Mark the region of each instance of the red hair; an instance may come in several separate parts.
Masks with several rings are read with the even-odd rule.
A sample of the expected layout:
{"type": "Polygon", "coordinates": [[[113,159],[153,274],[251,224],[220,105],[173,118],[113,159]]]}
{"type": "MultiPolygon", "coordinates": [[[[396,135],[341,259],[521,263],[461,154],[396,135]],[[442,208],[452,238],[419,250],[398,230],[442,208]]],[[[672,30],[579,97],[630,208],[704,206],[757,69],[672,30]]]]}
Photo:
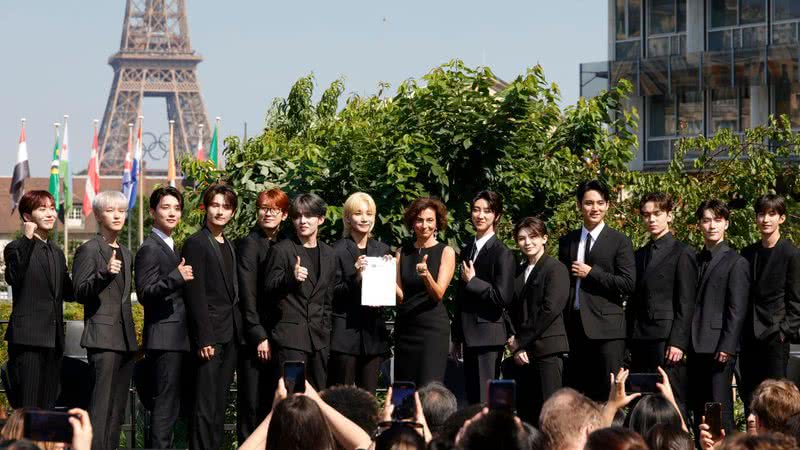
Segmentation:
{"type": "Polygon", "coordinates": [[[290,201],[288,196],[283,190],[276,188],[271,189],[260,192],[257,198],[257,205],[263,205],[275,207],[280,209],[284,212],[288,211],[290,201]]]}

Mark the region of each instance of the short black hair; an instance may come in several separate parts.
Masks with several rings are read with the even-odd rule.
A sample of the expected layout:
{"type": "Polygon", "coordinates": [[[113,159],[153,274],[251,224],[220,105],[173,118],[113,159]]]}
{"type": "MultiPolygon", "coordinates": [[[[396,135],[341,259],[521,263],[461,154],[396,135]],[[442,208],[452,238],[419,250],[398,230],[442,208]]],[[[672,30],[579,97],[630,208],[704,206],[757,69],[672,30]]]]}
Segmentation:
{"type": "Polygon", "coordinates": [[[290,205],[289,214],[292,219],[304,214],[308,213],[316,217],[325,217],[327,208],[327,204],[322,198],[315,194],[311,193],[302,193],[294,197],[290,205]]]}
{"type": "Polygon", "coordinates": [[[214,183],[208,187],[203,196],[203,204],[206,209],[206,211],[216,195],[223,195],[224,199],[229,203],[234,211],[237,209],[238,203],[238,197],[235,191],[229,186],[224,184],[214,183]]]}
{"type": "Polygon", "coordinates": [[[484,190],[477,193],[470,203],[470,209],[474,208],[476,202],[481,199],[485,200],[488,204],[490,209],[495,215],[495,223],[499,220],[503,212],[503,205],[501,196],[497,192],[488,190],[484,190]]]}
{"type": "Polygon", "coordinates": [[[183,209],[183,196],[181,192],[176,188],[171,186],[163,186],[155,189],[151,194],[149,201],[149,208],[154,210],[157,209],[161,199],[166,196],[171,196],[175,197],[178,201],[180,208],[183,209]]]}
{"type": "Polygon", "coordinates": [[[373,433],[377,425],[380,412],[378,401],[374,396],[365,390],[351,385],[336,385],[320,392],[319,394],[323,401],[337,411],[357,425],[363,430],[369,434],[373,433]]]}
{"type": "Polygon", "coordinates": [[[728,221],[730,215],[730,211],[728,207],[725,203],[718,199],[709,199],[702,202],[698,207],[695,213],[695,218],[699,221],[703,219],[704,213],[707,210],[711,210],[715,217],[721,217],[728,221]]]}
{"type": "Polygon", "coordinates": [[[784,197],[776,194],[765,194],[756,199],[754,203],[754,209],[756,214],[765,214],[772,210],[779,215],[782,216],[786,215],[787,208],[786,207],[786,202],[784,197]]]}
{"type": "Polygon", "coordinates": [[[579,184],[576,190],[576,194],[577,202],[581,203],[586,192],[591,191],[597,191],[606,202],[608,202],[610,197],[610,192],[608,188],[603,183],[598,180],[587,180],[589,181],[584,181],[579,184]]]}
{"type": "Polygon", "coordinates": [[[513,415],[502,411],[489,411],[489,413],[471,422],[464,432],[459,448],[466,450],[481,450],[489,448],[516,449],[522,450],[528,448],[527,432],[517,426],[513,415]]]}
{"type": "Polygon", "coordinates": [[[642,197],[639,203],[639,208],[640,214],[646,203],[653,202],[660,211],[667,212],[671,212],[673,209],[673,200],[671,196],[663,192],[649,192],[642,197]]]}

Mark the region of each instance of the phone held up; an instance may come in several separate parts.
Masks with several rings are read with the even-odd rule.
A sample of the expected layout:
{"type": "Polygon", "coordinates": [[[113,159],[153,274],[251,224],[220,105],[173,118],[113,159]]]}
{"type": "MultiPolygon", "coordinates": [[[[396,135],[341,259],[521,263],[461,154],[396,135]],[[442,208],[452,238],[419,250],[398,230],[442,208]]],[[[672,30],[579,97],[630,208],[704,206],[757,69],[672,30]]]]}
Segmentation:
{"type": "Polygon", "coordinates": [[[394,407],[392,414],[392,420],[403,420],[414,419],[416,415],[416,403],[414,395],[416,391],[415,383],[408,381],[395,381],[392,385],[392,390],[391,403],[394,407]]]}
{"type": "Polygon", "coordinates": [[[27,439],[34,441],[72,443],[73,431],[72,425],[68,422],[70,417],[77,417],[76,415],[61,411],[43,410],[32,410],[25,412],[23,420],[23,436],[27,439]]]}
{"type": "Polygon", "coordinates": [[[288,394],[305,393],[305,388],[306,377],[305,370],[305,362],[301,361],[286,361],[283,366],[283,374],[284,384],[288,394]]]}
{"type": "Polygon", "coordinates": [[[488,406],[490,411],[502,411],[514,414],[516,411],[515,403],[516,399],[516,386],[514,380],[502,379],[496,379],[488,381],[488,406]]]}

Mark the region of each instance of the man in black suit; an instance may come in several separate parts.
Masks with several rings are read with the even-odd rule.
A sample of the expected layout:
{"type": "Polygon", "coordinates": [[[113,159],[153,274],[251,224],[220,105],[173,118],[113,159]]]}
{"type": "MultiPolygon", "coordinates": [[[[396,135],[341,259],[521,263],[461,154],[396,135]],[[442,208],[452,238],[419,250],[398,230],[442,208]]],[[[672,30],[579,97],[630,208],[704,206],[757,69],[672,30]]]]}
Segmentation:
{"type": "Polygon", "coordinates": [[[691,321],[694,310],[697,275],[695,253],[690,247],[675,239],[670,230],[672,219],[673,200],[669,195],[657,191],[644,195],[639,204],[640,213],[650,235],[650,241],[635,252],[637,289],[626,307],[629,327],[631,362],[631,372],[657,373],[658,367],[662,367],[667,373],[679,404],[683,405],[686,400],[686,376],[685,355],[689,347],[691,321]]]}
{"type": "Polygon", "coordinates": [[[87,351],[93,386],[88,410],[94,431],[92,449],[117,449],[133,371],[136,353],[139,349],[135,332],[130,299],[132,254],[116,240],[124,225],[128,207],[128,199],[119,191],[106,191],[98,194],[93,201],[93,212],[98,222],[99,234],[78,247],[73,262],[73,277],[76,300],[84,305],[84,328],[81,344],[87,351]]]}
{"type": "Polygon", "coordinates": [[[149,199],[149,213],[153,221],[152,233],[144,240],[135,257],[135,275],[137,296],[144,309],[144,322],[143,343],[152,373],[154,392],[154,404],[150,422],[151,432],[146,446],[150,448],[169,448],[172,441],[172,429],[179,415],[184,367],[190,349],[186,321],[186,312],[183,300],[183,286],[193,279],[192,267],[180,258],[171,234],[182,217],[183,196],[175,187],[161,187],[154,190],[149,199]]]}
{"type": "Polygon", "coordinates": [[[4,249],[5,279],[12,289],[13,306],[5,338],[8,343],[9,360],[8,367],[12,388],[8,394],[13,408],[32,407],[49,409],[54,407],[58,394],[62,359],[64,346],[63,310],[62,301],[73,299],[73,289],[64,254],[58,246],[48,239],[57,217],[53,196],[47,191],[29,191],[22,196],[19,203],[19,213],[23,223],[23,236],[9,243],[4,249]]]}
{"type": "Polygon", "coordinates": [[[224,236],[224,229],[232,218],[237,206],[237,195],[229,186],[213,183],[204,193],[203,202],[206,211],[205,226],[186,240],[182,252],[187,265],[191,265],[194,279],[186,284],[184,298],[188,319],[190,342],[197,355],[196,362],[195,404],[191,420],[189,446],[193,449],[215,449],[221,446],[228,389],[233,380],[236,364],[238,347],[243,341],[243,323],[238,302],[238,282],[235,250],[231,241],[224,236]]]}
{"type": "Polygon", "coordinates": [[[306,365],[306,375],[309,382],[317,389],[325,387],[326,383],[331,327],[331,317],[333,290],[336,283],[336,261],[333,249],[328,245],[318,240],[318,228],[324,223],[327,204],[316,194],[305,193],[293,198],[290,207],[290,214],[297,237],[279,242],[272,247],[267,262],[268,274],[265,281],[266,297],[272,302],[276,317],[269,335],[277,350],[278,362],[281,368],[286,361],[304,361],[306,365]]]}
{"type": "Polygon", "coordinates": [[[271,247],[279,238],[280,225],[288,216],[289,198],[282,190],[275,188],[260,192],[257,199],[257,221],[249,234],[238,241],[237,246],[238,284],[246,344],[240,349],[237,373],[237,433],[240,446],[267,415],[272,405],[271,398],[277,386],[278,370],[267,333],[272,315],[268,309],[270,305],[263,288],[268,253],[271,247]]]}
{"type": "Polygon", "coordinates": [[[695,213],[704,237],[704,248],[698,255],[698,281],[696,291],[696,305],[691,324],[691,346],[687,360],[690,385],[690,406],[696,423],[700,423],[706,402],[718,402],[722,404],[723,427],[728,435],[734,430],[732,380],[741,333],[748,306],[749,272],[747,261],[724,243],[725,232],[729,225],[729,208],[716,198],[702,202],[695,213]]]}
{"type": "Polygon", "coordinates": [[[747,411],[755,388],[765,379],[786,379],[790,340],[796,339],[800,322],[800,251],[789,241],[781,237],[780,227],[786,220],[786,203],[783,197],[773,194],[766,194],[755,201],[756,222],[762,239],[744,249],[741,254],[749,263],[751,286],[747,314],[743,328],[739,364],[741,375],[740,384],[743,402],[747,411]]]}
{"type": "Polygon", "coordinates": [[[470,404],[487,402],[487,381],[498,378],[505,344],[510,334],[506,326],[507,317],[506,308],[512,303],[514,286],[515,264],[513,253],[495,236],[495,226],[502,214],[502,200],[495,191],[480,191],[471,202],[471,220],[476,232],[475,237],[466,244],[461,252],[462,259],[461,278],[457,287],[455,320],[453,333],[455,346],[463,346],[464,365],[467,399],[470,404]]]}
{"type": "Polygon", "coordinates": [[[601,182],[594,180],[581,183],[576,192],[577,206],[583,217],[583,227],[569,233],[559,240],[559,260],[571,270],[571,293],[566,315],[570,351],[566,371],[567,385],[577,388],[596,401],[607,398],[609,387],[609,373],[616,373],[621,366],[625,350],[626,324],[623,313],[623,304],[627,296],[633,292],[635,285],[635,262],[631,241],[623,234],[605,225],[604,218],[609,206],[609,191],[601,182]]]}

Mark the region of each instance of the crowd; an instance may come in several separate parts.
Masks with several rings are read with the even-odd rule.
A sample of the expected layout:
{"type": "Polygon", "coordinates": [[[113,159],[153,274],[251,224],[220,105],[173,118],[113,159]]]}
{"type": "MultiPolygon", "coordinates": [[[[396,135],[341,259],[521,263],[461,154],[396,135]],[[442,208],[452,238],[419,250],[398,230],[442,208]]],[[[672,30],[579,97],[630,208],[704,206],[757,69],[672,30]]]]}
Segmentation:
{"type": "Polygon", "coordinates": [[[354,193],[344,203],[342,239],[330,246],[318,238],[328,207],[317,194],[301,193],[292,198],[278,188],[258,194],[256,224],[248,235],[233,243],[224,233],[238,206],[238,194],[225,184],[211,184],[203,195],[204,225],[178,248],[172,236],[183,212],[183,195],[173,187],[156,188],[149,199],[153,230],[134,255],[117,240],[127,214],[127,199],[119,192],[101,192],[92,204],[100,233],[77,248],[70,275],[63,254],[48,236],[57,218],[52,196],[42,190],[25,193],[18,206],[24,234],[5,248],[6,277],[13,290],[14,304],[8,330],[12,407],[54,408],[59,390],[57,375],[63,353],[62,301],[83,303],[85,327],[80,344],[87,349],[92,388],[87,410],[94,426],[92,449],[116,449],[133,369],[142,354],[153,389],[150,448],[169,448],[186,384],[192,386],[189,447],[208,450],[220,447],[228,388],[237,379],[237,437],[242,448],[577,448],[678,448],[682,445],[729,448],[787,448],[800,394],[786,378],[790,342],[797,341],[800,324],[800,251],[779,232],[787,214],[784,198],[768,193],[754,201],[755,221],[762,239],[737,253],[724,241],[731,211],[720,199],[703,200],[694,214],[705,245],[698,251],[677,240],[671,233],[673,201],[666,193],[644,194],[638,207],[651,240],[635,252],[629,238],[605,223],[611,195],[602,183],[592,180],[576,187],[576,205],[584,225],[558,240],[558,258],[549,256],[547,223],[536,216],[517,220],[511,236],[523,258],[519,262],[494,229],[504,212],[501,196],[491,191],[478,192],[469,205],[475,234],[458,252],[438,238],[447,225],[447,208],[436,198],[418,198],[406,208],[403,219],[413,238],[393,249],[371,235],[379,211],[368,193],[354,193]],[[396,263],[396,318],[391,337],[385,322],[385,308],[362,305],[361,283],[372,257],[396,263]],[[393,354],[393,381],[417,388],[414,417],[398,419],[389,400],[381,410],[375,397],[382,363],[393,354]],[[454,395],[442,385],[448,360],[462,364],[467,407],[457,411],[454,395]],[[500,377],[515,380],[515,408],[495,409],[487,384],[500,377]],[[733,382],[735,378],[752,424],[747,437],[734,436],[733,382]],[[136,339],[129,294],[134,287],[145,312],[142,349],[136,339]],[[626,392],[626,385],[641,374],[658,378],[657,388],[626,392]],[[452,318],[444,304],[445,294],[456,276],[452,318]],[[303,380],[288,377],[283,368],[301,364],[303,380]],[[281,225],[290,218],[293,230],[281,225]]]}

